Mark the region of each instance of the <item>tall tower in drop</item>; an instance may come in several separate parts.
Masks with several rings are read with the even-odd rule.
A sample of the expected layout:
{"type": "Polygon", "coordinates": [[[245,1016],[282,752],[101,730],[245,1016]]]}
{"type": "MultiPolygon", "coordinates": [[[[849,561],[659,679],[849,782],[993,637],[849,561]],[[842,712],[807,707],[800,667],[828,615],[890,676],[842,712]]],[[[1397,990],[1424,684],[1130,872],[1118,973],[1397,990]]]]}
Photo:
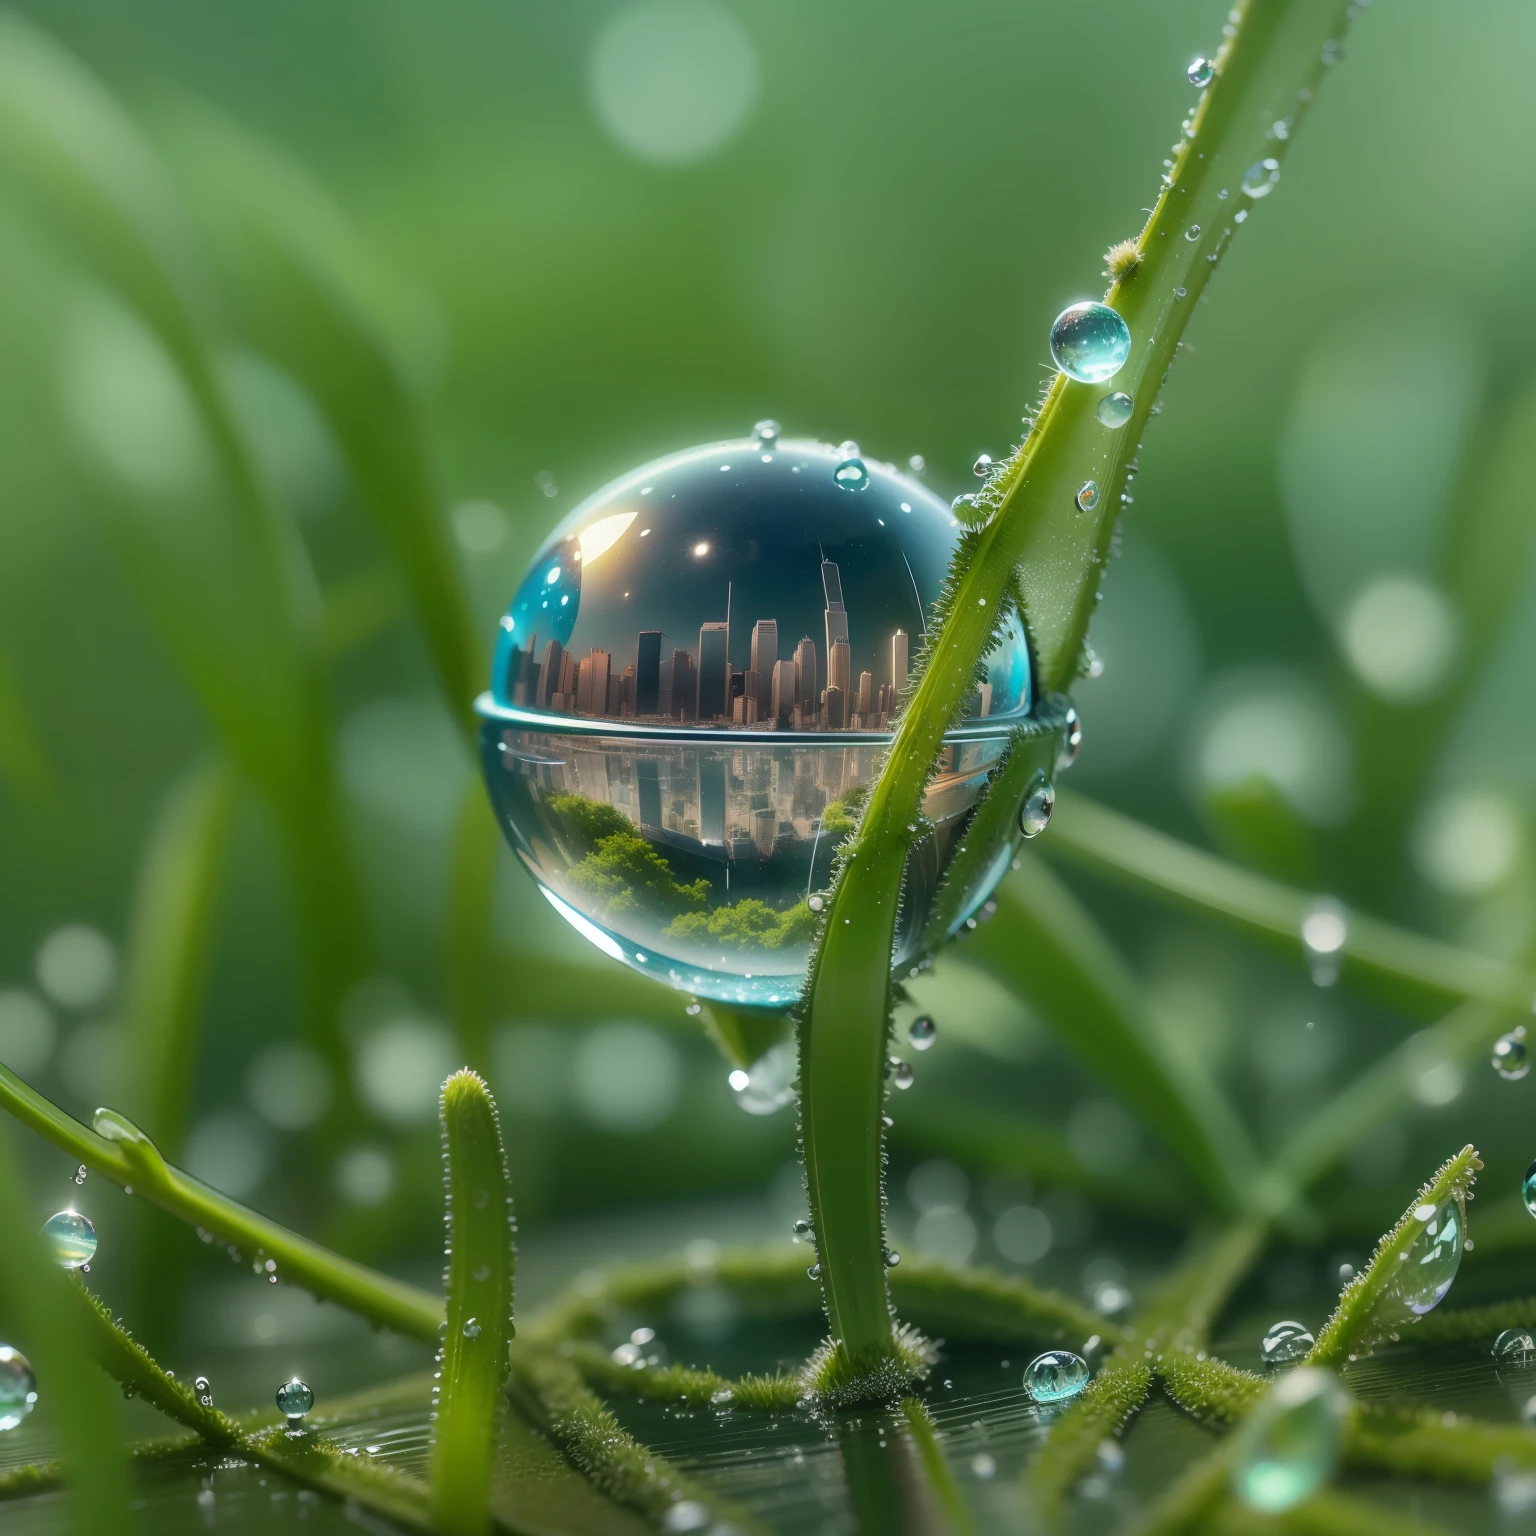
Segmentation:
{"type": "MultiPolygon", "coordinates": [[[[826,602],[825,619],[826,650],[829,660],[829,687],[835,681],[831,677],[831,660],[836,642],[841,639],[846,645],[849,639],[848,620],[843,598],[839,571],[836,563],[823,559],[821,570],[826,602]]],[[[846,697],[846,678],[843,685],[846,697]]]]}

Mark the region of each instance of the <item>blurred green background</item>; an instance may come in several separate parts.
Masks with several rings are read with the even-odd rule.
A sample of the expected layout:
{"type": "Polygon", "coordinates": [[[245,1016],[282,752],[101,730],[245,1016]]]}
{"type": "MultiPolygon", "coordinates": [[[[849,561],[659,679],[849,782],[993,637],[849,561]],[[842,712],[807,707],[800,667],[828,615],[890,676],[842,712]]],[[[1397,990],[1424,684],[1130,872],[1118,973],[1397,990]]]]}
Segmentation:
{"type": "MultiPolygon", "coordinates": [[[[425,1277],[438,1266],[437,1084],[467,1054],[481,1054],[503,1105],[532,1297],[582,1263],[686,1240],[784,1235],[800,1203],[792,1113],[743,1115],[682,996],[652,990],[585,946],[499,853],[483,1047],[466,1048],[451,870],[476,773],[353,460],[294,355],[239,280],[248,240],[221,218],[241,156],[220,159],[230,124],[333,199],[348,269],[421,422],[441,519],[487,656],[497,616],[546,530],[580,498],[650,455],[746,431],[758,417],[899,461],[920,453],[940,494],[966,489],[975,454],[1006,449],[1046,378],[1048,322],[1065,303],[1101,292],[1100,252],[1136,232],[1190,91],[1184,65],[1217,45],[1226,7],[1204,0],[875,6],[687,0],[532,5],[55,0],[21,9],[114,93],[159,159],[217,372],[293,541],[275,560],[312,568],[334,640],[314,690],[272,645],[263,550],[207,535],[239,498],[150,333],[12,175],[0,190],[0,1059],[77,1114],[121,1102],[206,1180],[367,1260],[425,1277]],[[310,721],[264,783],[260,721],[230,795],[228,849],[206,880],[209,964],[198,985],[184,1112],[154,1123],[129,996],[158,938],[141,895],[168,800],[249,711],[228,678],[271,680],[270,719],[310,721]],[[325,796],[282,831],[275,803],[333,758],[361,921],[348,929],[345,885],[292,895],[325,796]]],[[[1523,276],[1536,251],[1528,74],[1536,14],[1523,0],[1374,7],[1196,317],[1149,434],[1092,642],[1106,670],[1077,691],[1087,739],[1070,784],[1165,829],[1469,948],[1518,955],[1536,923],[1531,834],[1536,775],[1529,487],[1536,478],[1536,302],[1523,276]]],[[[900,1243],[1031,1272],[1093,1298],[1176,1241],[1189,1196],[1142,1132],[958,946],[916,990],[941,1030],[897,1116],[892,1220],[900,1243]]],[[[1071,874],[1145,982],[1157,1024],[1221,1075],[1267,1146],[1419,1021],[1312,987],[1300,966],[1071,874]]],[[[78,1197],[105,1234],[99,1284],[166,1343],[287,1341],[318,1325],[156,1216],[135,1230],[123,1199],[33,1145],[39,1203],[78,1197]],[[199,1303],[177,1318],[170,1273],[191,1273],[199,1303]]],[[[1434,1162],[1475,1134],[1507,1191],[1528,1157],[1522,1090],[1454,1067],[1425,1082],[1411,1117],[1364,1140],[1322,1203],[1335,1214],[1317,1250],[1270,1266],[1272,1295],[1293,1296],[1366,1241],[1434,1162]]]]}

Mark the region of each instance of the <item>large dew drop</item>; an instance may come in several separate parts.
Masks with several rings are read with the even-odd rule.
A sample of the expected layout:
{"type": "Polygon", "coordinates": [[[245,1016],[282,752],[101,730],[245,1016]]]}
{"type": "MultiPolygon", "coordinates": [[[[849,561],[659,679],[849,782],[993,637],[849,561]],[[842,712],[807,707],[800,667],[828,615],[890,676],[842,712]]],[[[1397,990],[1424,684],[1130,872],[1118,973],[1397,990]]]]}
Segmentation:
{"type": "Polygon", "coordinates": [[[298,1425],[314,1406],[314,1391],[296,1376],[279,1387],[276,1394],[276,1405],[291,1425],[298,1425]]]}
{"type": "Polygon", "coordinates": [[[1102,302],[1088,301],[1069,306],[1055,319],[1050,334],[1050,349],[1057,367],[1071,378],[1088,383],[1105,382],[1121,370],[1131,353],[1131,335],[1127,323],[1117,311],[1102,302]]]}
{"type": "Polygon", "coordinates": [[[15,1429],[32,1410],[37,1400],[35,1375],[27,1358],[9,1345],[0,1344],[0,1432],[15,1429]]]}
{"type": "Polygon", "coordinates": [[[1263,1363],[1267,1366],[1289,1363],[1303,1358],[1309,1353],[1315,1342],[1314,1336],[1302,1323],[1291,1320],[1282,1320],[1272,1325],[1264,1336],[1261,1347],[1263,1363]]]}
{"type": "Polygon", "coordinates": [[[1405,1258],[1398,1263],[1398,1273],[1392,1282],[1391,1299],[1413,1316],[1422,1316],[1437,1306],[1449,1289],[1459,1269],[1464,1249],[1465,1217],[1460,1201],[1454,1196],[1440,1206],[1421,1205],[1414,1210],[1411,1218],[1422,1225],[1405,1258]]]}
{"type": "Polygon", "coordinates": [[[1351,1404],[1347,1394],[1331,1372],[1304,1366],[1280,1379],[1233,1437],[1232,1488],[1238,1499],[1249,1508],[1268,1514],[1292,1509],[1328,1481],[1337,1464],[1351,1404]]]}
{"type": "Polygon", "coordinates": [[[88,1264],[95,1254],[98,1244],[95,1230],[89,1219],[72,1210],[64,1210],[50,1217],[43,1225],[41,1234],[55,1260],[64,1268],[75,1269],[88,1264]]]}
{"type": "Polygon", "coordinates": [[[1031,1361],[1024,1374],[1024,1388],[1037,1403],[1055,1403],[1077,1396],[1089,1383],[1089,1371],[1086,1362],[1078,1355],[1069,1351],[1055,1350],[1041,1354],[1031,1361]]]}

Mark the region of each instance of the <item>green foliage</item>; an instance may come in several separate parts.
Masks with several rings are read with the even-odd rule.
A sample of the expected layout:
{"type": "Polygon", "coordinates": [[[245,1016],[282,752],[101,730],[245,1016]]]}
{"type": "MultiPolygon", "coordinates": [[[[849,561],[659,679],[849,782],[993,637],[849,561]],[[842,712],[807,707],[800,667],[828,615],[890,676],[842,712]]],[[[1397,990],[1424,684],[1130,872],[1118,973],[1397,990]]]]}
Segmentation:
{"type": "Polygon", "coordinates": [[[587,849],[567,877],[600,911],[614,917],[641,909],[673,914],[699,908],[709,898],[710,883],[702,877],[692,882],[679,882],[667,860],[636,832],[632,823],[615,806],[574,793],[561,792],[549,796],[546,803],[573,847],[587,849]]]}
{"type": "Polygon", "coordinates": [[[815,935],[820,919],[805,903],[799,903],[783,912],[776,911],[758,898],[750,897],[706,912],[686,913],[672,921],[666,930],[667,936],[680,941],[717,944],[723,948],[745,951],[774,950],[809,941],[815,935]]]}

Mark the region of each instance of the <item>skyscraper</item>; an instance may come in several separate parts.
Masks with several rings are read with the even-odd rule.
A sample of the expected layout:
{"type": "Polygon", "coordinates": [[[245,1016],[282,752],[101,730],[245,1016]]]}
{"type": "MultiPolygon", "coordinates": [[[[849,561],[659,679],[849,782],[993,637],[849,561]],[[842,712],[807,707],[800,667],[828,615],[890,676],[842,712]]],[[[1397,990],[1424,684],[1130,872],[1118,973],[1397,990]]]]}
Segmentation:
{"type": "Polygon", "coordinates": [[[607,711],[611,662],[610,653],[594,648],[589,655],[580,662],[576,683],[576,712],[601,716],[607,711]]]}
{"type": "Polygon", "coordinates": [[[797,672],[795,660],[777,661],[773,669],[771,691],[771,717],[779,723],[790,719],[797,699],[797,672]]]}
{"type": "Polygon", "coordinates": [[[909,679],[909,637],[905,631],[898,628],[891,637],[891,684],[895,698],[899,701],[906,691],[909,679]]]}
{"type": "MultiPolygon", "coordinates": [[[[845,610],[839,572],[837,564],[824,559],[821,568],[826,603],[825,618],[826,645],[829,658],[829,687],[831,683],[830,660],[834,645],[839,638],[847,643],[849,635],[847,614],[845,610]]],[[[846,697],[846,678],[843,685],[846,697]]]]}
{"type": "Polygon", "coordinates": [[[543,654],[535,707],[549,710],[551,696],[561,690],[561,680],[563,672],[564,649],[558,640],[552,638],[547,644],[543,654]]]}
{"type": "Polygon", "coordinates": [[[633,699],[633,713],[639,717],[660,715],[660,680],[662,637],[662,631],[641,631],[638,638],[633,699]]]}
{"type": "Polygon", "coordinates": [[[778,657],[778,636],[776,619],[762,619],[754,624],[751,639],[750,670],[767,679],[771,676],[778,657]]]}
{"type": "Polygon", "coordinates": [[[700,628],[696,719],[702,723],[726,717],[729,707],[731,678],[728,652],[729,640],[729,620],[705,622],[700,628]]]}
{"type": "MultiPolygon", "coordinates": [[[[846,695],[843,689],[834,683],[825,690],[824,725],[827,730],[841,730],[844,726],[844,703],[846,695]]],[[[846,649],[846,640],[839,643],[846,649]]]]}
{"type": "Polygon", "coordinates": [[[833,642],[829,653],[828,676],[828,689],[838,688],[845,710],[851,701],[851,653],[848,639],[844,635],[833,642]]]}
{"type": "Polygon", "coordinates": [[[816,649],[810,636],[804,636],[797,646],[794,655],[796,671],[796,699],[806,720],[814,719],[821,687],[816,649]]]}
{"type": "Polygon", "coordinates": [[[697,694],[696,670],[692,654],[683,648],[677,648],[672,651],[671,672],[671,696],[668,712],[671,717],[682,721],[696,718],[697,694]]]}
{"type": "Polygon", "coordinates": [[[726,759],[716,753],[700,752],[698,766],[699,800],[700,810],[699,830],[700,841],[721,845],[725,843],[726,817],[726,759]]]}
{"type": "Polygon", "coordinates": [[[866,717],[863,722],[867,726],[869,722],[867,718],[874,708],[873,683],[872,675],[868,670],[860,672],[856,708],[861,717],[866,717]]]}

